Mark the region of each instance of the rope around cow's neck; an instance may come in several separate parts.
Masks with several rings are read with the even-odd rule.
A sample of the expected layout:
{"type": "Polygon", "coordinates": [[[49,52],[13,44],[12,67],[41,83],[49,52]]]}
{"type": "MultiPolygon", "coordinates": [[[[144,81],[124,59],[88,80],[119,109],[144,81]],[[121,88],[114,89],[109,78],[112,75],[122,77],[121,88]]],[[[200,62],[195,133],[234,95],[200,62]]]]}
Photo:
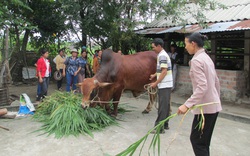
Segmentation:
{"type": "MultiPolygon", "coordinates": [[[[151,87],[150,84],[146,84],[145,86],[144,84],[144,89],[148,92],[146,92],[142,94],[135,98],[139,98],[144,95],[148,94],[148,96],[151,94],[156,94],[157,93],[157,89],[151,87]]],[[[91,103],[95,102],[104,103],[110,103],[110,101],[100,101],[100,97],[98,97],[99,89],[98,90],[96,95],[91,101],[91,103]],[[98,101],[95,101],[95,99],[98,99],[98,101]]],[[[122,101],[120,101],[112,101],[112,103],[118,103],[122,101]]],[[[129,101],[125,101],[123,102],[127,102],[129,101]]],[[[155,106],[156,108],[156,105],[155,106]]]]}

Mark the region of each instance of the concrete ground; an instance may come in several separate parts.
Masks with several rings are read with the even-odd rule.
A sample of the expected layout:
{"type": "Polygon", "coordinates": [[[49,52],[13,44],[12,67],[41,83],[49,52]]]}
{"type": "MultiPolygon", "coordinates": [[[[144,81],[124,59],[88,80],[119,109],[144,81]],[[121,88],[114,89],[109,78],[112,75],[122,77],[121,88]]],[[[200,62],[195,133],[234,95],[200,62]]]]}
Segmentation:
{"type": "MultiPolygon", "coordinates": [[[[99,132],[94,132],[94,138],[82,135],[78,137],[71,136],[60,139],[57,139],[52,136],[47,136],[45,135],[39,136],[39,132],[31,133],[39,128],[42,124],[33,120],[29,117],[14,119],[0,119],[0,125],[9,128],[10,131],[0,129],[0,145],[1,149],[0,156],[11,156],[15,155],[22,156],[101,156],[113,156],[126,149],[127,147],[141,138],[153,127],[157,114],[157,110],[154,108],[150,113],[145,115],[141,114],[147,104],[147,100],[143,98],[139,99],[130,98],[129,96],[123,95],[121,99],[121,103],[126,103],[126,105],[135,107],[132,112],[127,112],[124,114],[119,114],[118,117],[120,126],[111,126],[99,132]]],[[[227,112],[228,106],[225,106],[223,112],[220,114],[229,114],[230,118],[220,115],[217,121],[210,147],[211,151],[211,156],[249,156],[250,150],[249,146],[250,144],[250,124],[246,124],[248,115],[244,111],[231,108],[229,113],[227,112]],[[238,120],[239,114],[243,114],[242,120],[238,120]],[[237,121],[232,121],[237,117],[237,121]],[[230,116],[231,112],[234,116],[230,116]],[[243,123],[238,121],[243,121],[243,123]]],[[[165,134],[161,134],[161,156],[190,156],[194,155],[192,149],[189,139],[190,132],[193,115],[190,113],[185,118],[181,126],[179,126],[180,122],[182,116],[177,116],[170,120],[170,129],[165,134]]],[[[177,106],[186,100],[184,97],[173,94],[172,99],[173,104],[172,108],[174,114],[177,110],[177,106]]],[[[31,88],[29,87],[19,90],[23,92],[31,92],[28,94],[33,101],[34,98],[36,85],[31,88]]],[[[142,151],[142,156],[148,156],[148,148],[153,135],[150,135],[142,151]]],[[[16,88],[11,88],[11,93],[19,94],[16,88]]],[[[50,85],[50,94],[55,89],[55,85],[50,85]]],[[[139,148],[134,155],[139,155],[139,148]]],[[[246,111],[249,109],[243,109],[246,111]]]]}

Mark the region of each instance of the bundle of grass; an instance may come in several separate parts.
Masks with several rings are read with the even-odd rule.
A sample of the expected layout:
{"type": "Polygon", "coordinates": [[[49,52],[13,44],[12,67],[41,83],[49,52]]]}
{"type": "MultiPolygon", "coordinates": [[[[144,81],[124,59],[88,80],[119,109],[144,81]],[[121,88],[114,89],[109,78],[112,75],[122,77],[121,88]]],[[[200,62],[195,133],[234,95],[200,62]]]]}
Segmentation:
{"type": "MultiPolygon", "coordinates": [[[[175,113],[170,116],[159,122],[159,124],[155,126],[155,127],[148,131],[146,135],[145,135],[140,139],[134,143],[129,146],[128,148],[121,152],[116,155],[117,156],[125,156],[129,155],[132,156],[139,147],[140,146],[141,146],[140,153],[139,151],[139,156],[141,156],[146,140],[147,142],[148,137],[154,129],[156,132],[153,137],[151,141],[150,145],[148,149],[149,156],[151,148],[153,151],[153,155],[156,155],[156,149],[158,149],[158,155],[160,155],[160,131],[166,121],[177,116],[177,113],[175,113]]],[[[181,125],[185,117],[190,110],[195,109],[200,109],[201,118],[198,120],[200,120],[198,126],[197,124],[198,129],[202,132],[204,127],[205,121],[204,115],[203,112],[203,106],[217,104],[219,104],[215,102],[210,102],[212,103],[199,104],[189,108],[182,118],[178,128],[180,128],[181,125]]],[[[170,144],[175,140],[177,133],[176,133],[173,140],[170,143],[170,144]]]]}
{"type": "Polygon", "coordinates": [[[72,135],[77,136],[80,134],[87,134],[93,137],[92,132],[96,130],[101,130],[108,126],[112,125],[116,125],[118,124],[115,119],[109,116],[104,109],[98,107],[84,110],[81,106],[81,95],[76,95],[72,93],[60,92],[56,92],[50,96],[45,98],[43,102],[39,105],[37,110],[34,116],[33,116],[35,120],[39,121],[44,123],[42,127],[37,131],[44,131],[44,133],[49,135],[54,134],[56,138],[60,138],[66,136],[72,135]]]}

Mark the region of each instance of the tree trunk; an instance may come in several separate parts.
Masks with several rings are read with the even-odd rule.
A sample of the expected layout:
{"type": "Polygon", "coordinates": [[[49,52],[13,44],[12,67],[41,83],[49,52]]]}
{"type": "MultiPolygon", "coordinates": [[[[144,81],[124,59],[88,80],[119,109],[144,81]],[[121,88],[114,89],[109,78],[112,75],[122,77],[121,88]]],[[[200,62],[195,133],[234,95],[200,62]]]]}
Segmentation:
{"type": "Polygon", "coordinates": [[[15,25],[15,29],[16,39],[16,47],[18,48],[16,48],[19,53],[20,50],[20,41],[19,30],[17,26],[18,25],[15,25]]]}
{"type": "Polygon", "coordinates": [[[57,40],[58,38],[58,46],[57,44],[58,48],[58,52],[59,51],[61,44],[60,39],[58,34],[57,40]]]}
{"type": "Polygon", "coordinates": [[[4,50],[5,52],[4,56],[4,60],[8,59],[8,54],[9,46],[8,42],[9,44],[9,30],[7,26],[6,31],[5,36],[6,34],[5,39],[5,46],[4,50]]]}
{"type": "Polygon", "coordinates": [[[27,44],[28,44],[28,40],[30,32],[30,30],[28,29],[26,29],[25,33],[22,44],[22,49],[21,50],[24,54],[26,52],[27,44]]]}
{"type": "Polygon", "coordinates": [[[85,34],[83,28],[82,30],[82,37],[81,46],[86,46],[87,44],[87,35],[85,34]]]}
{"type": "Polygon", "coordinates": [[[23,40],[21,52],[22,53],[24,65],[26,66],[27,76],[28,74],[28,80],[30,78],[27,65],[26,54],[26,50],[28,42],[29,34],[30,34],[30,30],[28,29],[26,29],[25,34],[23,40]]]}

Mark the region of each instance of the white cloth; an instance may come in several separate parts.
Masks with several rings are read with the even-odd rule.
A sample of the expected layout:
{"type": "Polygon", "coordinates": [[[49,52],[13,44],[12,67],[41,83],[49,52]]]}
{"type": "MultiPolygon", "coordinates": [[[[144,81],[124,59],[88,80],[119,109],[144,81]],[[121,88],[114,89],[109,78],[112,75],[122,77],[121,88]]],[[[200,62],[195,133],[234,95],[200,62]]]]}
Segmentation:
{"type": "Polygon", "coordinates": [[[49,77],[49,70],[50,64],[48,60],[49,59],[44,59],[46,66],[46,68],[45,77],[49,77]]]}
{"type": "Polygon", "coordinates": [[[23,93],[22,96],[24,97],[26,104],[30,111],[33,111],[31,112],[35,111],[35,108],[31,101],[29,97],[26,93],[23,93]]]}

